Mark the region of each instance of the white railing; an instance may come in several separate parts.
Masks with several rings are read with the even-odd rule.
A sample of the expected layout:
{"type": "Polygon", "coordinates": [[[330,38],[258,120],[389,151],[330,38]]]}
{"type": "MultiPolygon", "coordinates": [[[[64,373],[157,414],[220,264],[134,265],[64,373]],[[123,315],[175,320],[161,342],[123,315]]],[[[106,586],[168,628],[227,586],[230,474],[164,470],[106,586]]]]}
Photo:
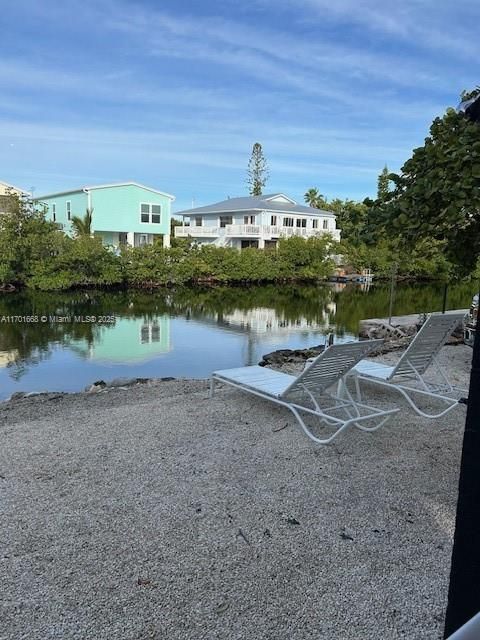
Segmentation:
{"type": "Polygon", "coordinates": [[[226,237],[244,237],[270,239],[273,238],[298,236],[307,238],[326,233],[330,233],[335,240],[340,240],[340,230],[320,229],[316,229],[300,227],[286,227],[266,225],[232,225],[234,224],[223,227],[203,226],[179,226],[175,227],[175,237],[186,237],[190,236],[195,238],[228,236],[226,237]]]}
{"type": "Polygon", "coordinates": [[[175,226],[175,237],[216,237],[221,235],[219,227],[207,226],[175,226]]]}
{"type": "Polygon", "coordinates": [[[314,229],[311,229],[296,227],[284,227],[280,229],[280,237],[287,237],[298,236],[305,237],[314,236],[318,230],[314,229]]]}
{"type": "Polygon", "coordinates": [[[263,230],[262,226],[258,225],[232,225],[234,224],[225,226],[227,236],[233,236],[238,237],[247,236],[252,237],[250,236],[258,237],[263,235],[263,230]]]}

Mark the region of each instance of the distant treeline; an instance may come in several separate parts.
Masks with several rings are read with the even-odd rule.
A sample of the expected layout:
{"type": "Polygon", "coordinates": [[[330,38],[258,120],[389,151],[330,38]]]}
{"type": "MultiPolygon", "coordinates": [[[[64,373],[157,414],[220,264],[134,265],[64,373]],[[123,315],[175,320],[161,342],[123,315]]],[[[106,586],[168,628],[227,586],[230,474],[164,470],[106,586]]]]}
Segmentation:
{"type": "Polygon", "coordinates": [[[342,255],[355,271],[370,267],[377,278],[388,277],[395,262],[398,275],[421,279],[446,279],[450,266],[437,247],[429,248],[426,244],[416,250],[403,254],[393,253],[389,242],[383,241],[370,245],[349,239],[337,243],[327,234],[306,239],[295,237],[280,240],[277,248],[261,250],[252,248],[242,250],[208,245],[198,245],[188,239],[174,240],[172,248],[164,248],[161,243],[139,247],[123,247],[119,253],[103,246],[100,239],[90,235],[88,225],[84,231],[79,224],[75,238],[67,237],[54,223],[46,220],[44,214],[35,210],[25,201],[18,198],[13,211],[0,215],[0,287],[11,286],[42,290],[65,290],[81,287],[153,287],[211,282],[222,284],[310,281],[324,280],[335,271],[333,255],[342,255]]]}

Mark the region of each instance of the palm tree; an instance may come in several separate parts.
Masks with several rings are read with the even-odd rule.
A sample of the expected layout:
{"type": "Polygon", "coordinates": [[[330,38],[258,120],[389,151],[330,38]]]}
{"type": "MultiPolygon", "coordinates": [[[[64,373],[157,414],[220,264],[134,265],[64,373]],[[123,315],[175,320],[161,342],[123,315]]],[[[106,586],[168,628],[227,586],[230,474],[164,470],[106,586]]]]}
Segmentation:
{"type": "Polygon", "coordinates": [[[82,236],[91,236],[91,229],[93,213],[93,209],[87,208],[85,216],[83,218],[78,216],[73,216],[71,220],[73,230],[75,237],[82,236]]]}
{"type": "Polygon", "coordinates": [[[324,196],[319,192],[317,188],[311,188],[305,193],[304,198],[305,202],[311,207],[320,208],[320,202],[324,202],[325,200],[324,196]]]}

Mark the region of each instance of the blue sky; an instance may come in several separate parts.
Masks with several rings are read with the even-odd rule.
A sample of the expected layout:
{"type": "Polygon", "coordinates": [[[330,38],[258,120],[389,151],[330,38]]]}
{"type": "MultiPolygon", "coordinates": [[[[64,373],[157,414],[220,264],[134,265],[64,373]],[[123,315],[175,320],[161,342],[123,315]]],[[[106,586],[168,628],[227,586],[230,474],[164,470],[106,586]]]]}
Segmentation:
{"type": "Polygon", "coordinates": [[[246,193],[246,168],[253,143],[261,141],[271,171],[266,192],[282,191],[301,201],[307,188],[317,187],[325,196],[359,198],[375,195],[377,176],[385,163],[396,172],[415,147],[422,144],[432,118],[457,104],[460,90],[478,85],[475,44],[480,16],[480,3],[472,1],[430,0],[291,0],[213,1],[19,0],[2,3],[2,34],[0,50],[0,179],[41,193],[88,184],[134,180],[176,195],[175,210],[201,205],[246,193]]]}

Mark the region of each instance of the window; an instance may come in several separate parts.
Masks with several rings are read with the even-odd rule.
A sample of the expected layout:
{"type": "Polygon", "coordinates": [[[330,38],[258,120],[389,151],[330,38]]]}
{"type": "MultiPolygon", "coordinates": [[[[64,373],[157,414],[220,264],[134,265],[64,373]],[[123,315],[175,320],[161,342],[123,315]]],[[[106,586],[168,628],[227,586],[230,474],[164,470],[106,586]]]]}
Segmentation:
{"type": "Polygon", "coordinates": [[[242,240],[241,243],[241,249],[252,248],[258,248],[258,240],[242,240]]]}
{"type": "Polygon", "coordinates": [[[161,205],[155,204],[145,203],[141,203],[140,207],[141,219],[141,223],[146,223],[161,224],[161,205]]]}
{"type": "Polygon", "coordinates": [[[201,227],[203,224],[203,219],[201,216],[197,216],[195,217],[194,218],[194,226],[201,227]]]}
{"type": "Polygon", "coordinates": [[[306,219],[297,219],[296,222],[296,226],[300,228],[306,228],[306,219]]]}
{"type": "Polygon", "coordinates": [[[52,219],[55,223],[56,221],[56,204],[54,203],[52,203],[52,219]]]}
{"type": "Polygon", "coordinates": [[[314,229],[318,229],[318,219],[313,219],[312,222],[312,228],[314,229]]]}
{"type": "Polygon", "coordinates": [[[294,225],[294,219],[290,217],[287,217],[283,218],[283,226],[286,227],[293,227],[294,225]]]}
{"type": "Polygon", "coordinates": [[[140,336],[140,340],[141,344],[147,344],[155,342],[160,342],[161,334],[160,325],[156,322],[141,325],[140,336]]]}
{"type": "Polygon", "coordinates": [[[232,223],[232,216],[220,216],[219,220],[220,226],[221,228],[225,228],[227,225],[231,225],[232,223]]]}
{"type": "Polygon", "coordinates": [[[151,341],[154,342],[159,342],[160,340],[160,327],[155,321],[152,325],[151,330],[151,341]]]}
{"type": "Polygon", "coordinates": [[[271,226],[276,226],[277,224],[277,217],[276,215],[272,215],[271,218],[271,223],[270,221],[271,226]]]}
{"type": "Polygon", "coordinates": [[[245,217],[244,215],[244,224],[247,225],[251,225],[255,224],[255,215],[249,215],[251,216],[246,215],[245,217]]]}
{"type": "Polygon", "coordinates": [[[66,204],[66,210],[67,220],[71,220],[71,201],[67,201],[66,204]]]}
{"type": "Polygon", "coordinates": [[[127,233],[123,232],[119,232],[119,244],[123,246],[127,245],[128,241],[128,238],[127,233]]]}
{"type": "Polygon", "coordinates": [[[324,219],[323,222],[323,230],[328,229],[328,219],[324,219]]]}
{"type": "Polygon", "coordinates": [[[145,344],[150,342],[149,337],[150,329],[149,325],[142,325],[140,335],[140,340],[142,344],[145,344]]]}

